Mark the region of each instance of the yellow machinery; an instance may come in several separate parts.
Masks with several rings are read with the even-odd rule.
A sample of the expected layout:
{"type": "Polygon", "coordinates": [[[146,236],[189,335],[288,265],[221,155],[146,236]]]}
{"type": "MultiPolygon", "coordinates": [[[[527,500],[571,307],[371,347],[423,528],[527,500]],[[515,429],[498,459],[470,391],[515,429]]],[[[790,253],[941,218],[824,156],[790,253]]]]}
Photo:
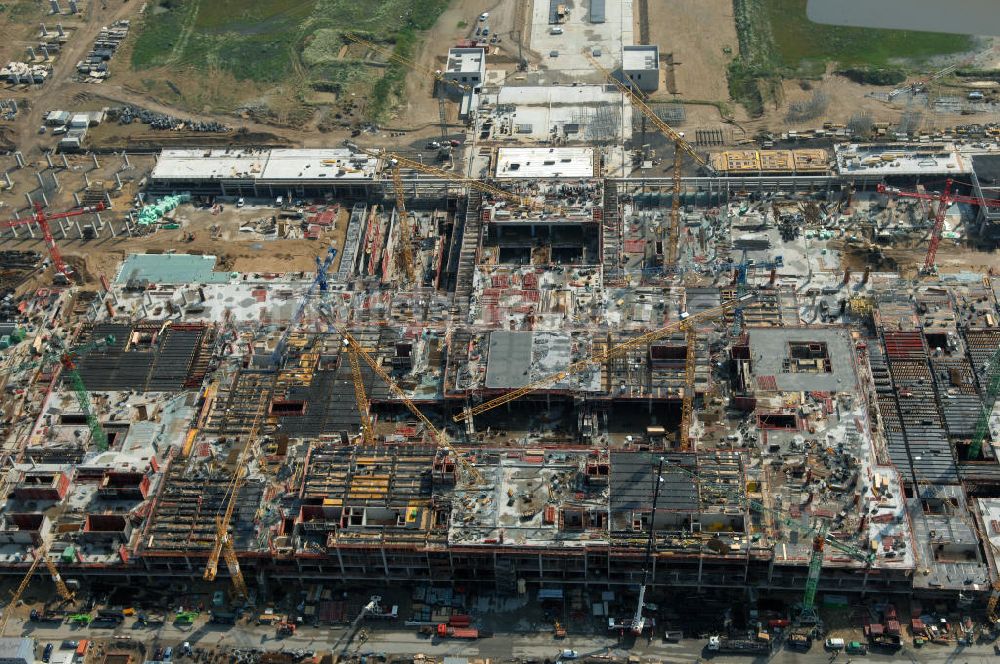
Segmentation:
{"type": "Polygon", "coordinates": [[[684,325],[686,329],[686,354],[684,394],[682,400],[682,415],[679,436],[680,449],[688,450],[690,446],[690,429],[693,413],[693,404],[695,393],[696,341],[696,333],[692,325],[684,325]]]}
{"type": "Polygon", "coordinates": [[[65,601],[72,601],[75,595],[68,587],[62,578],[54,563],[48,556],[48,545],[41,547],[38,553],[45,563],[60,596],[65,601]]]}
{"type": "Polygon", "coordinates": [[[447,446],[447,441],[444,432],[438,430],[388,374],[379,364],[377,360],[368,353],[357,339],[344,328],[337,329],[347,342],[351,351],[358,354],[385,383],[393,394],[402,401],[414,416],[418,418],[435,441],[442,446],[447,446]]]}
{"type": "MultiPolygon", "coordinates": [[[[18,587],[14,592],[8,604],[4,609],[0,618],[0,637],[3,633],[10,618],[14,613],[14,609],[26,590],[37,568],[45,556],[45,552],[41,552],[41,555],[36,555],[18,587]]],[[[43,546],[44,549],[48,548],[43,546]]]]}
{"type": "Polygon", "coordinates": [[[541,378],[486,402],[464,410],[453,418],[457,423],[520,398],[535,391],[564,380],[569,377],[597,365],[606,363],[609,359],[623,355],[629,351],[660,339],[680,329],[688,327],[699,321],[710,320],[737,306],[744,306],[746,302],[755,298],[757,294],[752,293],[727,301],[719,305],[685,317],[681,320],[667,325],[651,332],[635,337],[615,346],[571,364],[561,371],[541,378]]]}
{"type": "Polygon", "coordinates": [[[700,166],[713,173],[711,165],[695,151],[683,136],[663,121],[645,101],[641,92],[637,92],[617,78],[613,73],[605,68],[590,53],[585,52],[586,58],[623,94],[633,107],[640,111],[665,137],[673,141],[675,145],[675,156],[673,172],[673,183],[671,214],[671,225],[669,242],[666,248],[665,263],[669,266],[674,266],[679,258],[678,247],[680,232],[681,156],[681,152],[686,153],[700,166]]]}
{"type": "Polygon", "coordinates": [[[203,576],[204,580],[213,581],[217,575],[220,555],[224,558],[237,595],[245,599],[248,595],[248,591],[229,532],[229,528],[246,472],[246,468],[251,452],[255,445],[257,435],[268,400],[268,395],[265,391],[261,398],[250,430],[247,436],[245,445],[236,462],[236,467],[227,491],[228,500],[224,515],[216,515],[216,539],[208,560],[203,576]]]}
{"type": "Polygon", "coordinates": [[[414,280],[414,264],[412,248],[412,237],[408,212],[405,207],[404,198],[404,192],[400,173],[400,169],[397,165],[392,171],[392,177],[396,201],[397,212],[399,219],[399,247],[396,255],[397,267],[406,277],[407,283],[412,284],[414,280]]]}
{"type": "Polygon", "coordinates": [[[345,339],[345,350],[349,360],[352,370],[352,376],[355,392],[356,401],[362,428],[362,437],[365,445],[371,446],[375,444],[375,439],[370,414],[370,408],[363,382],[360,366],[356,352],[345,339]]]}

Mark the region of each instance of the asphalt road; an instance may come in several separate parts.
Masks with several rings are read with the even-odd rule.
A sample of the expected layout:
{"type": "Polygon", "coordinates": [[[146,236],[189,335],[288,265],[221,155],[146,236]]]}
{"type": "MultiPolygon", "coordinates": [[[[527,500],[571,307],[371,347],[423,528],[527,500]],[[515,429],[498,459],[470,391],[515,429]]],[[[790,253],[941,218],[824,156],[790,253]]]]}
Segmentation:
{"type": "MultiPolygon", "coordinates": [[[[864,662],[938,662],[952,664],[975,664],[1000,661],[994,653],[992,643],[968,647],[944,647],[929,644],[920,649],[908,647],[893,655],[871,653],[865,656],[831,655],[818,642],[809,653],[777,651],[768,658],[752,658],[744,656],[714,656],[704,651],[705,640],[688,639],[678,644],[642,640],[623,648],[614,636],[569,634],[565,640],[555,640],[550,633],[498,633],[492,637],[473,641],[422,638],[412,629],[367,622],[362,627],[370,635],[366,641],[355,638],[348,649],[350,653],[422,654],[437,656],[489,657],[496,661],[518,658],[555,659],[563,648],[576,650],[581,657],[608,655],[621,658],[631,655],[667,663],[693,663],[702,659],[719,664],[747,662],[860,664],[864,662]]],[[[275,637],[273,628],[253,625],[221,626],[199,622],[193,627],[179,628],[171,624],[155,629],[132,629],[130,620],[116,630],[72,627],[68,625],[22,624],[24,635],[34,637],[40,646],[53,641],[58,649],[61,640],[97,639],[127,636],[154,646],[176,646],[187,640],[194,647],[257,648],[270,651],[301,649],[328,652],[345,631],[345,627],[323,628],[301,627],[295,636],[281,639],[275,637]]],[[[14,635],[18,625],[12,620],[5,634],[14,635]]]]}

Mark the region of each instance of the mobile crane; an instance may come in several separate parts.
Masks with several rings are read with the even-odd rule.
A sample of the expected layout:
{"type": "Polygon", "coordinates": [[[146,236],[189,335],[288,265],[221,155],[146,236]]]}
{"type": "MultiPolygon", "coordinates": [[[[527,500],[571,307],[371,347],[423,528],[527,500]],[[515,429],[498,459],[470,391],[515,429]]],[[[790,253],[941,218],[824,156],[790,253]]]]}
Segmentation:
{"type": "Polygon", "coordinates": [[[692,314],[682,313],[680,319],[656,330],[630,339],[608,349],[573,363],[562,370],[531,382],[521,387],[503,394],[491,400],[466,409],[454,416],[453,421],[460,422],[516,400],[526,395],[561,381],[571,376],[606,362],[610,359],[623,355],[632,349],[647,345],[683,328],[698,322],[710,320],[737,306],[745,304],[756,297],[756,293],[750,293],[741,297],[724,302],[717,306],[692,314]]]}
{"type": "Polygon", "coordinates": [[[362,439],[365,445],[370,446],[376,444],[370,414],[370,406],[364,386],[363,378],[356,351],[351,347],[349,342],[345,338],[343,342],[343,350],[347,354],[352,371],[352,376],[357,406],[361,423],[362,439]]]}
{"type": "Polygon", "coordinates": [[[271,364],[278,370],[284,358],[288,340],[292,332],[301,321],[308,303],[317,287],[321,294],[328,290],[328,278],[327,274],[337,254],[337,248],[329,247],[323,260],[316,256],[316,275],[304,294],[286,328],[282,334],[271,355],[271,364]]]}

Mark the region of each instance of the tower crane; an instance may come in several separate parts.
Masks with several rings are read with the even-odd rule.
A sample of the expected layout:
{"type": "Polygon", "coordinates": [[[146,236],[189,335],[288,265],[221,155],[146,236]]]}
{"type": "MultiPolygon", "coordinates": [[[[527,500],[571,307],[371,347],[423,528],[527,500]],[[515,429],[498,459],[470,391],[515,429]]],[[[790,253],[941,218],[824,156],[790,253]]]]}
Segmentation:
{"type": "Polygon", "coordinates": [[[755,298],[757,294],[751,293],[738,298],[729,300],[717,306],[692,314],[682,313],[680,320],[645,334],[629,339],[617,345],[573,363],[562,370],[531,382],[521,387],[503,394],[491,400],[464,410],[453,417],[454,421],[459,422],[518,399],[537,390],[559,382],[571,376],[608,361],[609,359],[623,355],[627,352],[658,340],[680,329],[686,325],[692,325],[696,322],[710,320],[737,306],[744,304],[755,298]]]}
{"type": "Polygon", "coordinates": [[[671,225],[669,241],[664,264],[675,267],[679,258],[678,251],[680,232],[681,155],[682,152],[686,154],[698,165],[714,176],[714,169],[684,138],[681,134],[664,122],[646,102],[644,93],[631,85],[627,85],[606,68],[590,53],[585,51],[585,57],[603,74],[607,81],[613,84],[635,108],[639,111],[668,139],[675,143],[675,155],[672,179],[671,225]]]}
{"type": "Polygon", "coordinates": [[[444,432],[437,429],[433,424],[419,409],[416,405],[381,366],[377,361],[346,328],[339,328],[338,331],[343,337],[352,352],[357,353],[386,384],[391,392],[402,401],[414,416],[418,418],[435,441],[442,446],[447,446],[447,440],[444,432]]]}
{"type": "Polygon", "coordinates": [[[366,446],[374,446],[375,440],[370,413],[370,407],[365,390],[359,362],[356,351],[350,345],[346,338],[342,344],[350,362],[357,406],[361,424],[362,438],[366,446]]]}
{"type": "Polygon", "coordinates": [[[13,219],[0,223],[0,229],[7,228],[13,228],[35,224],[41,229],[47,249],[59,279],[69,284],[74,273],[72,269],[64,260],[52,234],[49,222],[60,219],[74,217],[99,212],[107,209],[103,202],[93,206],[80,208],[56,214],[47,214],[40,203],[36,202],[31,216],[24,219],[13,219]]]}
{"type": "Polygon", "coordinates": [[[108,441],[106,433],[101,426],[98,418],[91,407],[89,395],[77,368],[76,359],[85,354],[95,349],[114,344],[116,339],[112,334],[90,343],[71,349],[65,348],[61,339],[54,337],[50,341],[53,351],[47,353],[40,359],[8,369],[4,373],[13,373],[26,369],[42,365],[54,359],[58,360],[62,367],[66,378],[72,387],[91,433],[91,440],[100,451],[108,450],[108,441]]]}
{"type": "Polygon", "coordinates": [[[250,430],[245,440],[245,445],[237,460],[235,469],[226,493],[228,499],[225,511],[222,515],[216,515],[216,533],[215,540],[202,577],[208,581],[214,581],[217,576],[220,555],[224,558],[237,595],[245,599],[248,595],[248,589],[242,573],[229,530],[229,526],[237,503],[239,492],[243,485],[250,454],[256,443],[256,439],[268,399],[268,395],[265,391],[261,396],[250,430]]]}
{"type": "Polygon", "coordinates": [[[451,86],[464,94],[473,91],[471,87],[446,77],[441,70],[434,70],[424,67],[394,51],[387,50],[353,33],[346,33],[345,37],[349,40],[379,53],[392,61],[416,72],[429,76],[435,80],[439,86],[437,95],[439,103],[439,119],[442,137],[447,137],[446,106],[444,87],[451,86]]]}
{"type": "Polygon", "coordinates": [[[0,617],[0,636],[2,636],[10,618],[13,615],[15,607],[20,600],[29,585],[34,574],[42,560],[43,556],[36,553],[35,556],[17,588],[14,592],[7,606],[2,612],[2,617],[0,617]]]}
{"type": "MultiPolygon", "coordinates": [[[[720,265],[718,269],[721,271],[736,270],[737,295],[740,296],[746,292],[749,268],[775,269],[783,267],[783,257],[779,255],[771,261],[762,262],[758,263],[747,259],[747,250],[744,249],[740,263],[731,262],[720,265]]],[[[742,326],[743,320],[743,307],[738,307],[734,312],[733,336],[739,335],[742,326]]]]}
{"type": "Polygon", "coordinates": [[[405,275],[408,283],[412,284],[414,280],[414,263],[412,247],[412,238],[409,215],[405,206],[404,193],[400,170],[398,163],[392,170],[392,178],[396,202],[397,212],[399,219],[399,247],[396,255],[397,269],[401,269],[405,275]]]}
{"type": "Polygon", "coordinates": [[[695,394],[696,352],[697,333],[692,325],[688,324],[684,326],[686,334],[685,383],[682,401],[682,414],[679,435],[680,450],[686,451],[690,448],[691,442],[690,429],[693,417],[693,411],[695,394]]]}
{"type": "Polygon", "coordinates": [[[313,281],[307,289],[293,315],[275,347],[271,357],[271,364],[276,368],[280,368],[283,361],[288,340],[291,334],[303,317],[307,304],[317,287],[322,294],[328,290],[328,279],[327,274],[337,254],[337,249],[329,246],[325,258],[321,261],[318,255],[315,259],[317,270],[313,281]]]}
{"type": "MultiPolygon", "coordinates": [[[[869,566],[874,562],[874,554],[844,543],[830,536],[826,523],[817,528],[804,524],[781,511],[770,508],[759,501],[749,498],[737,489],[732,491],[727,485],[712,481],[712,486],[737,501],[746,504],[751,510],[767,515],[800,534],[812,537],[812,546],[807,579],[798,619],[798,624],[817,624],[819,619],[815,607],[815,598],[821,572],[825,547],[828,545],[869,566]]],[[[704,481],[700,475],[676,463],[669,464],[698,482],[704,481]]]]}
{"type": "Polygon", "coordinates": [[[953,203],[965,203],[990,208],[1000,208],[1000,200],[960,195],[952,193],[952,186],[956,183],[949,178],[940,194],[906,191],[880,183],[876,188],[879,193],[904,198],[937,201],[938,205],[924,262],[920,270],[921,274],[933,274],[936,270],[936,254],[941,241],[945,218],[948,207],[953,203]]]}
{"type": "Polygon", "coordinates": [[[1000,394],[1000,349],[997,349],[987,362],[985,367],[987,375],[985,380],[984,399],[984,405],[977,420],[975,433],[968,450],[968,458],[972,460],[978,460],[982,450],[982,445],[989,430],[989,421],[994,406],[1000,394]]]}

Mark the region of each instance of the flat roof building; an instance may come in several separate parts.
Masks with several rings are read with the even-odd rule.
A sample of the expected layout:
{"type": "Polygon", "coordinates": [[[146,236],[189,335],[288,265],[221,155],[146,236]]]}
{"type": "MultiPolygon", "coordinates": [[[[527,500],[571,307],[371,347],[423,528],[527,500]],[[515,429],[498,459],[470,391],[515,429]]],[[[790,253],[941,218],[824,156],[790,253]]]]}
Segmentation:
{"type": "Polygon", "coordinates": [[[595,156],[594,149],[590,147],[526,148],[499,148],[496,163],[496,177],[509,179],[518,178],[595,178],[595,156]]]}
{"type": "Polygon", "coordinates": [[[448,50],[447,66],[443,76],[449,80],[475,88],[483,84],[486,71],[485,50],[481,48],[452,48],[448,50]]]}
{"type": "Polygon", "coordinates": [[[657,90],[659,86],[659,56],[658,45],[637,45],[635,46],[624,46],[622,54],[622,70],[626,78],[626,82],[630,81],[640,89],[648,92],[657,90]]]}

